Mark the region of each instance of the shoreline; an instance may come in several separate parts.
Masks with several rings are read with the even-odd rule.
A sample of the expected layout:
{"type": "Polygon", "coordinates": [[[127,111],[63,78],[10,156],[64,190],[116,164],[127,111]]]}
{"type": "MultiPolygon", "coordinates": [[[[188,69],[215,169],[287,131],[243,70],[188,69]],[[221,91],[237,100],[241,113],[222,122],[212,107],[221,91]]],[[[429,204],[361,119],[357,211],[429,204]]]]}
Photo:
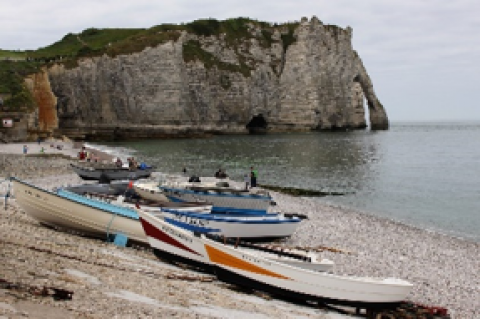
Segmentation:
{"type": "Polygon", "coordinates": [[[0,144],[0,154],[11,155],[24,155],[28,156],[43,155],[62,155],[69,157],[73,160],[78,159],[78,155],[83,146],[87,152],[92,152],[94,157],[100,162],[109,163],[113,162],[116,158],[113,154],[103,151],[98,148],[93,147],[87,143],[80,143],[67,140],[66,141],[58,139],[50,139],[40,142],[10,143],[4,144],[0,144]],[[27,148],[27,154],[22,153],[25,145],[27,148]]]}
{"type": "MultiPolygon", "coordinates": [[[[335,260],[335,273],[350,274],[360,276],[398,277],[413,282],[415,286],[409,297],[411,301],[448,308],[453,318],[474,318],[480,316],[480,301],[476,299],[480,294],[477,274],[479,265],[477,260],[480,249],[480,244],[468,240],[434,232],[403,223],[321,201],[317,199],[305,197],[295,197],[275,192],[271,192],[281,211],[305,213],[310,218],[302,223],[292,237],[281,243],[287,246],[305,246],[310,247],[327,246],[350,252],[350,254],[341,254],[327,251],[322,253],[322,257],[335,260]]],[[[74,183],[81,183],[80,179],[68,169],[69,160],[63,159],[54,160],[23,156],[0,154],[0,177],[4,176],[7,169],[47,188],[74,183]],[[31,170],[26,173],[21,173],[26,168],[31,170]]],[[[59,237],[58,241],[77,242],[84,246],[91,245],[97,249],[111,249],[118,250],[132,258],[138,254],[137,250],[117,248],[104,242],[53,231],[40,225],[20,210],[12,200],[12,205],[0,219],[3,234],[10,237],[8,225],[15,221],[15,230],[34,227],[35,231],[29,233],[24,231],[17,237],[29,242],[33,236],[41,242],[48,241],[49,236],[59,237]]],[[[245,305],[267,316],[273,316],[269,300],[264,306],[245,305]]],[[[223,300],[212,301],[207,298],[202,303],[222,308],[237,309],[223,300]]],[[[209,285],[209,291],[214,290],[219,294],[232,294],[231,290],[225,288],[219,283],[209,285]]],[[[310,308],[300,307],[301,311],[308,309],[306,317],[328,316],[329,313],[321,312],[309,313],[310,308]]],[[[16,265],[19,275],[10,275],[12,279],[28,276],[23,268],[16,265]]],[[[137,300],[136,311],[152,311],[148,305],[139,306],[137,300]]],[[[300,311],[294,304],[286,304],[289,313],[300,311]]],[[[83,266],[76,266],[83,272],[92,276],[96,275],[83,266]]],[[[141,257],[155,260],[153,254],[147,253],[141,257]]],[[[95,305],[96,312],[107,315],[109,310],[103,312],[95,305]]],[[[148,295],[146,290],[138,290],[137,295],[148,295]]],[[[82,296],[80,302],[92,299],[82,296]]],[[[10,264],[3,255],[3,264],[10,264]]],[[[169,298],[168,305],[177,304],[169,298]]],[[[183,311],[179,310],[180,317],[184,317],[183,311]]],[[[131,291],[136,289],[131,286],[126,290],[131,291]]],[[[156,298],[150,298],[163,301],[161,296],[156,298]]],[[[85,314],[85,309],[81,307],[81,313],[85,314]]],[[[62,286],[69,286],[58,280],[62,286]]],[[[57,273],[62,271],[49,269],[57,273]]],[[[98,289],[89,285],[89,289],[98,289]]],[[[0,305],[3,300],[0,293],[0,305]]]]}
{"type": "Polygon", "coordinates": [[[446,231],[441,229],[424,227],[398,219],[391,217],[384,216],[371,212],[354,208],[350,206],[332,202],[322,199],[317,197],[318,200],[322,202],[321,204],[331,207],[333,209],[344,210],[353,212],[357,214],[365,216],[365,218],[372,217],[377,219],[384,220],[397,224],[400,226],[407,227],[415,229],[419,231],[443,236],[462,241],[469,242],[480,245],[480,241],[472,237],[463,237],[460,235],[446,231]]]}

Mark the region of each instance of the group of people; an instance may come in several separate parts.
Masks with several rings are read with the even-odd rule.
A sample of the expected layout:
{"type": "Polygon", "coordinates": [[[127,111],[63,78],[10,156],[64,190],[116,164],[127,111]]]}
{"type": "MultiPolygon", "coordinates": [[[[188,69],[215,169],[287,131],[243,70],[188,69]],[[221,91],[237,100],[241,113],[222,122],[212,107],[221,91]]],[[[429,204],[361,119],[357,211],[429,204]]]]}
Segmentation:
{"type": "Polygon", "coordinates": [[[129,157],[128,159],[127,157],[128,166],[130,170],[136,170],[138,168],[138,164],[134,157],[129,157]]]}
{"type": "MultiPolygon", "coordinates": [[[[128,157],[127,160],[129,170],[135,170],[138,168],[138,164],[134,157],[128,157]]],[[[123,167],[123,163],[119,156],[116,158],[115,164],[118,168],[122,168],[123,167]]]]}
{"type": "MultiPolygon", "coordinates": [[[[50,145],[51,148],[55,148],[59,150],[63,150],[63,145],[58,145],[56,146],[53,144],[50,145]]],[[[79,155],[78,155],[80,159],[87,159],[86,158],[86,151],[84,150],[85,148],[82,149],[82,150],[84,153],[82,156],[80,151],[79,155]],[[83,155],[83,158],[82,157],[83,155]]],[[[30,148],[26,145],[23,145],[23,154],[27,154],[29,149],[30,148]]],[[[45,148],[42,146],[40,150],[40,153],[45,153],[45,148]]],[[[40,142],[37,143],[40,145],[40,142]]],[[[40,139],[37,140],[40,141],[40,139]]]]}
{"type": "MultiPolygon", "coordinates": [[[[257,187],[257,182],[258,172],[254,169],[253,165],[250,169],[250,173],[244,175],[245,189],[248,190],[248,189],[253,187],[257,187]]],[[[216,179],[217,178],[227,178],[228,176],[224,170],[220,168],[215,174],[216,179]]],[[[185,175],[186,173],[186,169],[185,167],[183,171],[185,175]]]]}
{"type": "Polygon", "coordinates": [[[228,176],[225,171],[220,168],[215,174],[214,176],[217,178],[227,178],[228,176]]]}

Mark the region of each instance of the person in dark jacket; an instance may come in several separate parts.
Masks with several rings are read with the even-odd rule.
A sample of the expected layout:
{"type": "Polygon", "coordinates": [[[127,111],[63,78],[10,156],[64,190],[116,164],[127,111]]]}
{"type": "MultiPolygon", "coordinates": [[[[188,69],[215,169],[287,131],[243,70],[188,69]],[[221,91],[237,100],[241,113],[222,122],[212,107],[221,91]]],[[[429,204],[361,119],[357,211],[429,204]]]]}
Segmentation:
{"type": "Polygon", "coordinates": [[[251,170],[250,176],[251,180],[250,187],[256,187],[257,185],[257,179],[258,175],[256,169],[255,171],[253,166],[252,165],[251,170]]]}

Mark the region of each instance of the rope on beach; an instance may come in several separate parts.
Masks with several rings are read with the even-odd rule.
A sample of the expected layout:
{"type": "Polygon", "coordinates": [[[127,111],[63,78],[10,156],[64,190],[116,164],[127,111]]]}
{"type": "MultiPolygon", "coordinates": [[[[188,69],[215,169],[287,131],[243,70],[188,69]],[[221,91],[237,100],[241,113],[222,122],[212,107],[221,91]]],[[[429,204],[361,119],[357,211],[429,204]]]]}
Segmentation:
{"type": "Polygon", "coordinates": [[[110,227],[112,223],[116,216],[116,214],[112,214],[112,217],[108,225],[107,224],[106,233],[106,241],[109,242],[110,242],[110,227]]]}

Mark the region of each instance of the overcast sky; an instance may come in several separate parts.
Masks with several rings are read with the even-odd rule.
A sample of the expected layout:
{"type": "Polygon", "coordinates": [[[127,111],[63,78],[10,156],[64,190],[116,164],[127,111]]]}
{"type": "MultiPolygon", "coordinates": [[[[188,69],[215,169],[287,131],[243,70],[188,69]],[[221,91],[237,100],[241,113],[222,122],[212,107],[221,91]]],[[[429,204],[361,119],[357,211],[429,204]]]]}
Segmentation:
{"type": "Polygon", "coordinates": [[[68,33],[78,33],[87,28],[148,28],[157,24],[189,22],[201,18],[214,18],[220,20],[242,16],[269,22],[297,21],[304,17],[316,16],[324,23],[353,28],[353,46],[358,52],[371,78],[377,95],[387,111],[390,121],[439,121],[480,120],[480,0],[458,0],[454,1],[436,0],[305,0],[301,1],[285,0],[238,0],[233,1],[203,0],[199,1],[185,0],[156,1],[152,0],[64,0],[60,1],[48,0],[0,0],[0,48],[14,50],[36,49],[56,42],[68,33]]]}

